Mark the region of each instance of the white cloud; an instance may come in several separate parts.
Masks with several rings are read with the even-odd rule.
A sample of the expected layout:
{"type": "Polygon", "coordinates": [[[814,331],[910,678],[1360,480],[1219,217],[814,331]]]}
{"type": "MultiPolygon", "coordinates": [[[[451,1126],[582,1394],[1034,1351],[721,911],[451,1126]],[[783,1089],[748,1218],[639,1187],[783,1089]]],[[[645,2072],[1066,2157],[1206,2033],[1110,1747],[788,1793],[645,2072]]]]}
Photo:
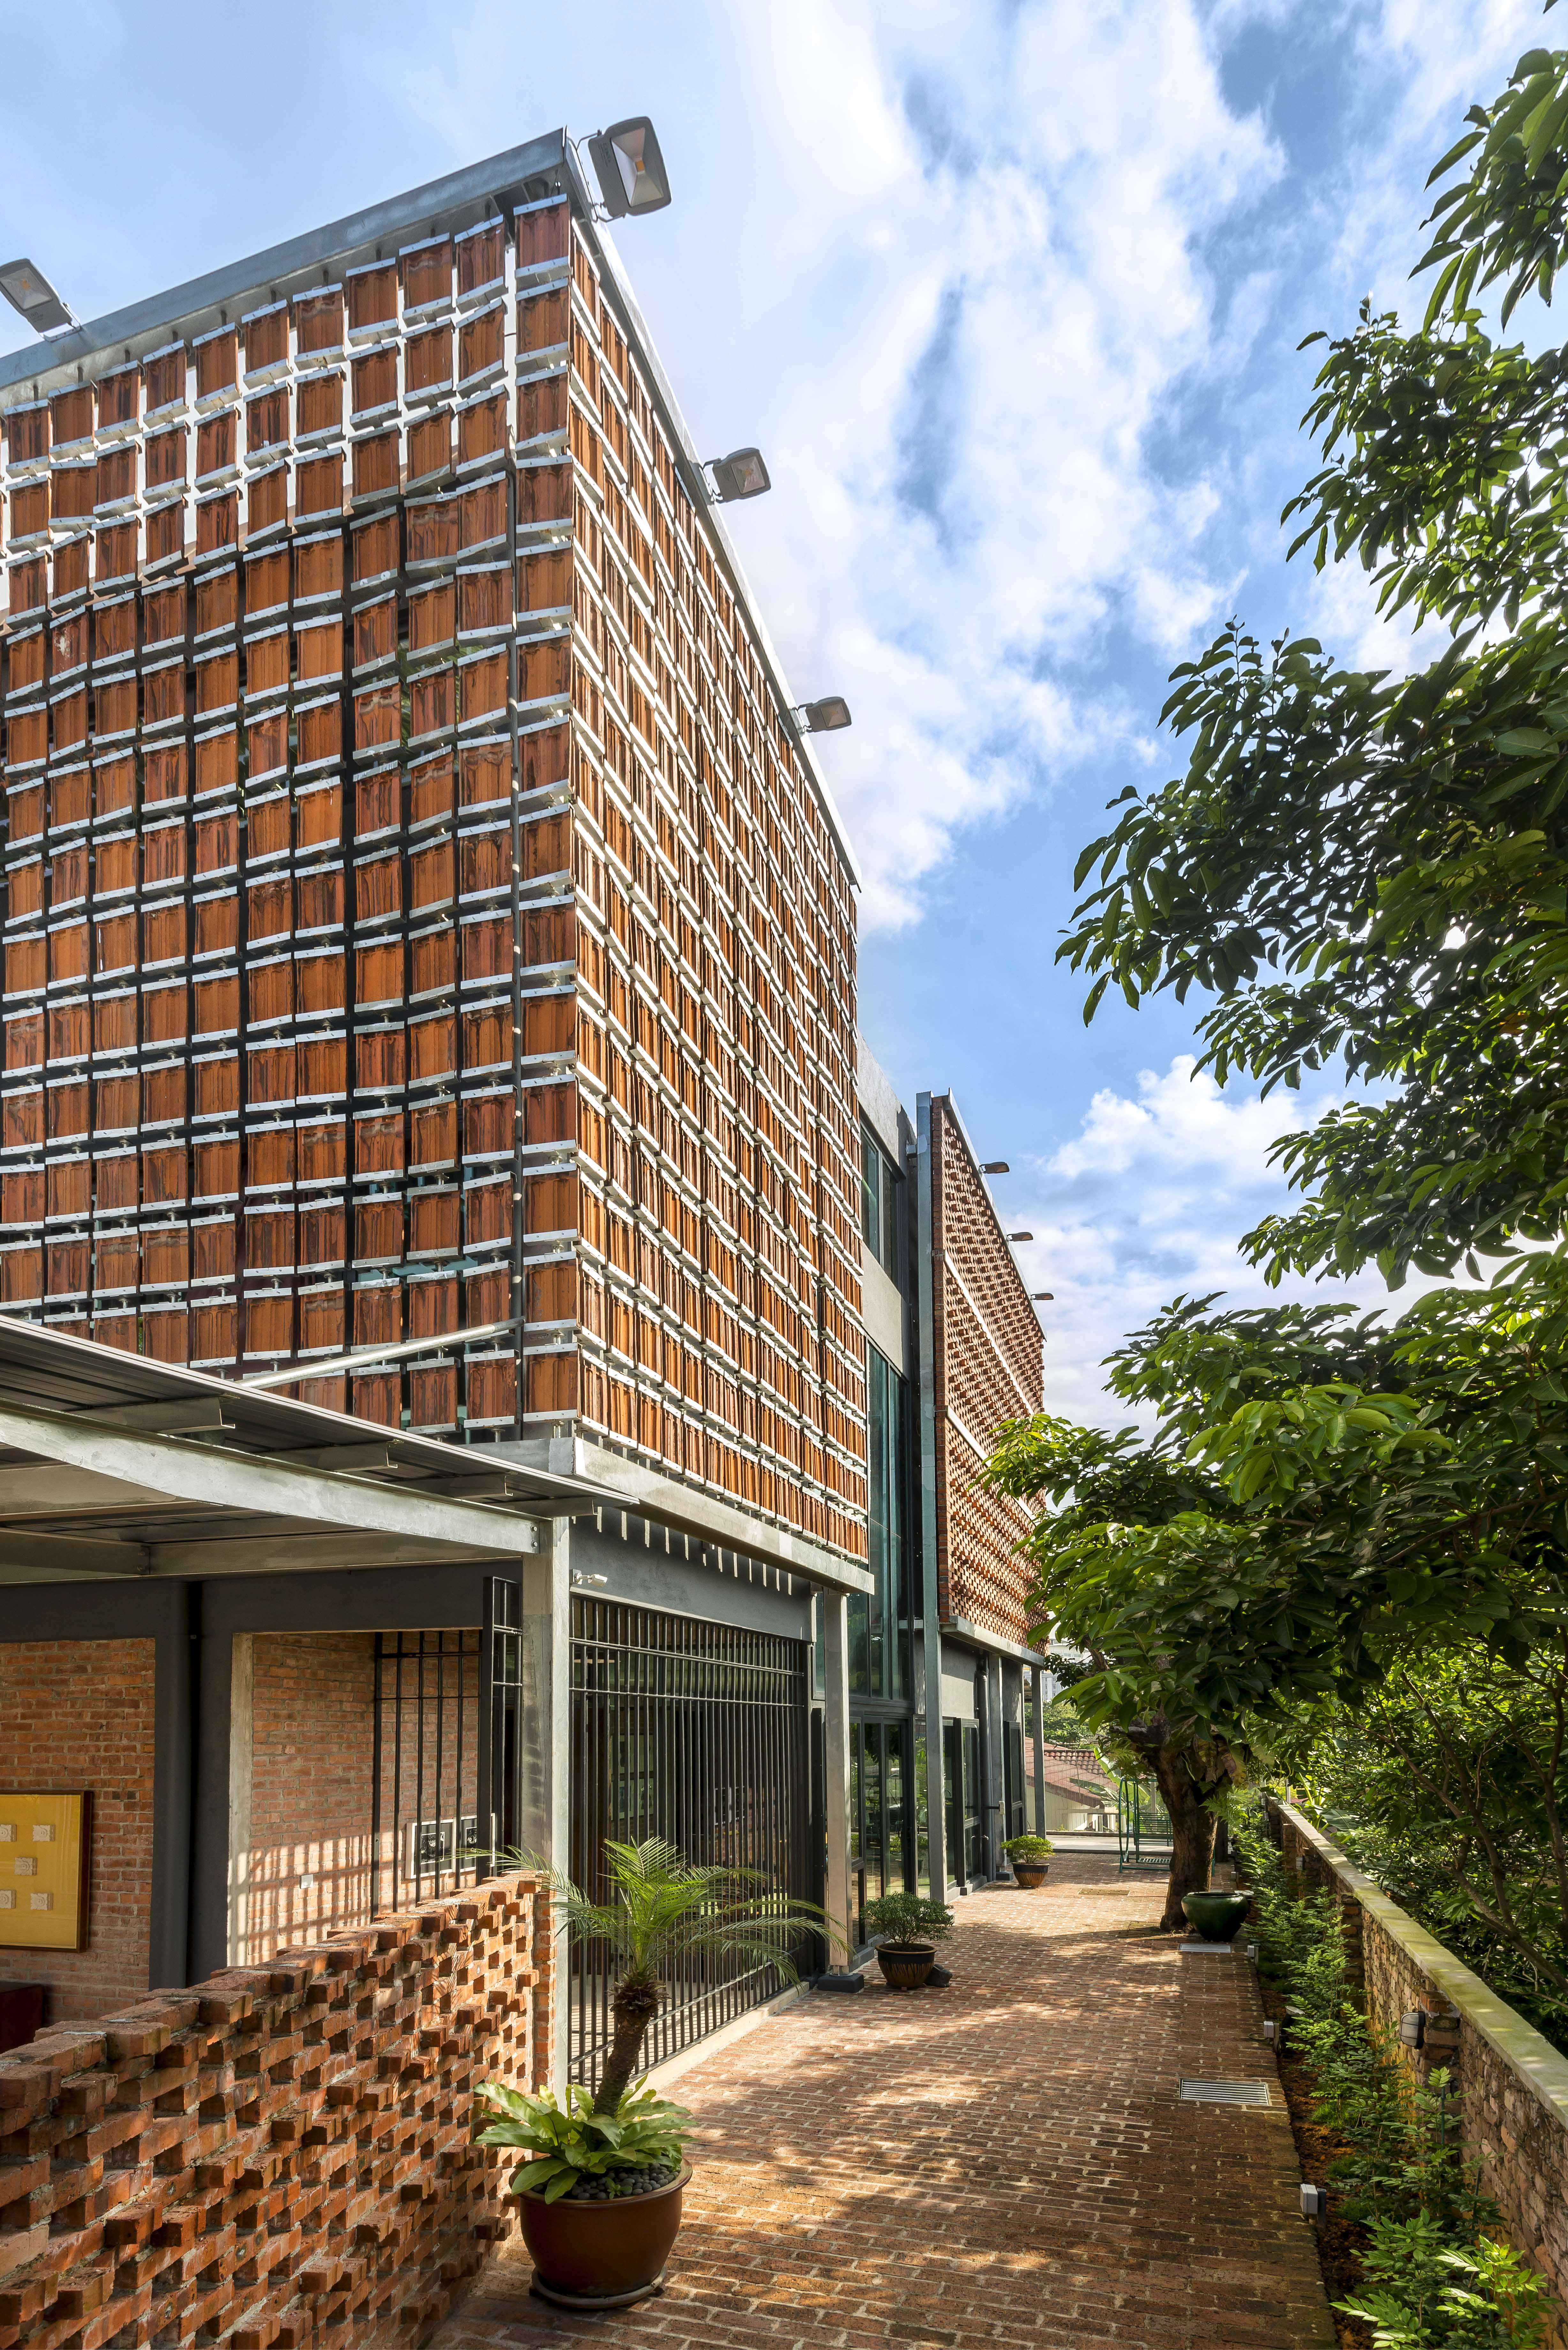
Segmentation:
{"type": "MultiPolygon", "coordinates": [[[[1223,1292],[1231,1305],[1351,1297],[1371,1310],[1392,1303],[1375,1272],[1357,1284],[1293,1282],[1272,1291],[1238,1253],[1237,1236],[1290,1197],[1282,1176],[1268,1164],[1269,1147],[1282,1132],[1314,1123],[1341,1097],[1326,1087],[1304,1096],[1221,1090],[1183,1054],[1162,1073],[1143,1071],[1133,1097],[1106,1089],[1095,1094],[1077,1135],[1021,1175],[1015,1196],[1034,1239],[1019,1249],[1030,1286],[1054,1293],[1044,1311],[1046,1408],[1084,1421],[1119,1425],[1137,1416],[1103,1390],[1103,1357],[1175,1295],[1223,1292]]],[[[1416,1293],[1408,1288],[1392,1306],[1397,1312],[1416,1293]]]]}

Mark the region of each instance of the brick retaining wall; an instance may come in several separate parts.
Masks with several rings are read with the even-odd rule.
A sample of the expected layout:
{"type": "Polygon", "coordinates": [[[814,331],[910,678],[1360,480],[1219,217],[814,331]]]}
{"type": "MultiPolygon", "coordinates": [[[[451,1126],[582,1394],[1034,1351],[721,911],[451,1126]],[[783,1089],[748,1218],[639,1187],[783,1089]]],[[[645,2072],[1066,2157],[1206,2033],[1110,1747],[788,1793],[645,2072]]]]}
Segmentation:
{"type": "Polygon", "coordinates": [[[176,1992],[162,1992],[91,2024],[51,2029],[0,2061],[0,2350],[143,2350],[223,2342],[225,2350],[366,2350],[417,2343],[451,2304],[513,2222],[501,2189],[508,2164],[469,2145],[472,2087],[491,2074],[524,2086],[548,2080],[552,2050],[554,1946],[551,1905],[531,1876],[513,1877],[176,1992]]]}
{"type": "Polygon", "coordinates": [[[1459,2052],[1428,2057],[1412,2047],[1397,2051],[1417,2079],[1439,2063],[1447,2064],[1462,2093],[1462,2130],[1467,2148],[1481,2165],[1484,2183],[1502,2213],[1509,2238],[1547,2278],[1560,2302],[1547,2335],[1552,2350],[1568,2350],[1568,2061],[1471,1971],[1390,1900],[1293,1807],[1270,1800],[1270,1822],[1288,1868],[1303,1887],[1331,1891],[1342,1904],[1353,1975],[1365,1984],[1368,2015],[1397,2038],[1400,2015],[1416,2007],[1459,2015],[1459,2052]]]}

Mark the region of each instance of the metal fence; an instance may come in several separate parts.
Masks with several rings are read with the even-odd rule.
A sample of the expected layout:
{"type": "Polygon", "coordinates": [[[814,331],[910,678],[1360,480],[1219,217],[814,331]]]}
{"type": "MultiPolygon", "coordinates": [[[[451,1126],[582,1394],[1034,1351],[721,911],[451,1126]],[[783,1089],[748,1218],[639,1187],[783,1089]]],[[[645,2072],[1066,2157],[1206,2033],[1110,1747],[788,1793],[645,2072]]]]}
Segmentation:
{"type": "Polygon", "coordinates": [[[523,1742],[521,1590],[517,1583],[487,1577],[481,1627],[379,1633],[376,1638],[371,1796],[372,1915],[381,1915],[473,1885],[494,1871],[521,1832],[519,1802],[523,1742]]]}
{"type": "MultiPolygon", "coordinates": [[[[596,1898],[608,1895],[604,1843],[664,1838],[691,1860],[753,1870],[774,1893],[817,1898],[810,1810],[808,1643],[597,1599],[573,1597],[572,1877],[596,1898]]],[[[774,1994],[784,1984],[776,1966],[709,1955],[683,1959],[644,2048],[650,2067],[774,1994]]],[[[575,1937],[569,1955],[569,2064],[571,2078],[593,2085],[610,2039],[611,1969],[603,1944],[575,1937]]]]}

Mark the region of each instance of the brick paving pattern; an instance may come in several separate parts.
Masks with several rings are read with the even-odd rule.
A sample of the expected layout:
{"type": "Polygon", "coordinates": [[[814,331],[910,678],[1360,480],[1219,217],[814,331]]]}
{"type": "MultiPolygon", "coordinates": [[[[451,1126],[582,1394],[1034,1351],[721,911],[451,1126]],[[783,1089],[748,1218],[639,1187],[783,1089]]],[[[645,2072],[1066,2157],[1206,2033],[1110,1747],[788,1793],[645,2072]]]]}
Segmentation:
{"type": "Polygon", "coordinates": [[[587,2334],[605,2350],[721,2350],[768,2344],[774,2350],[971,2350],[977,2345],[1049,2345],[1049,2350],[1296,2350],[1334,2344],[1309,2225],[1300,2217],[1298,2163],[1251,1970],[1242,1960],[1183,1956],[1153,1928],[1164,1883],[1118,1881],[1113,1862],[1059,1856],[1044,1893],[988,1892],[958,1904],[961,1923],[945,1953],[956,1980],[946,1992],[812,1996],[684,2074],[670,2092],[700,2117],[685,2217],[661,2297],[615,2316],[573,2317],[531,2297],[528,2255],[514,2236],[463,2305],[435,2334],[431,2350],[528,2350],[587,2334]],[[1268,2110],[1179,2104],[1180,2076],[1266,2079],[1272,2101],[1268,2110]]]}

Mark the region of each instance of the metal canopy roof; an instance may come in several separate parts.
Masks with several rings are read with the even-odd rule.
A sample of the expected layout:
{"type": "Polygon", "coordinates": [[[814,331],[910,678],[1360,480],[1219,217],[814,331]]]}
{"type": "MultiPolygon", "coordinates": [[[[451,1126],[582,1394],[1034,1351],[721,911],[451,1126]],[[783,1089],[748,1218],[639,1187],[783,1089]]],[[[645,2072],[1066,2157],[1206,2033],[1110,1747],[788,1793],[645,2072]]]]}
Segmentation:
{"type": "Polygon", "coordinates": [[[541,1521],[625,1505],[622,1498],[588,1482],[508,1463],[483,1448],[377,1430],[366,1421],[0,1315],[0,1585],[116,1575],[221,1575],[362,1565],[398,1565],[531,1552],[541,1546],[541,1521]]]}

